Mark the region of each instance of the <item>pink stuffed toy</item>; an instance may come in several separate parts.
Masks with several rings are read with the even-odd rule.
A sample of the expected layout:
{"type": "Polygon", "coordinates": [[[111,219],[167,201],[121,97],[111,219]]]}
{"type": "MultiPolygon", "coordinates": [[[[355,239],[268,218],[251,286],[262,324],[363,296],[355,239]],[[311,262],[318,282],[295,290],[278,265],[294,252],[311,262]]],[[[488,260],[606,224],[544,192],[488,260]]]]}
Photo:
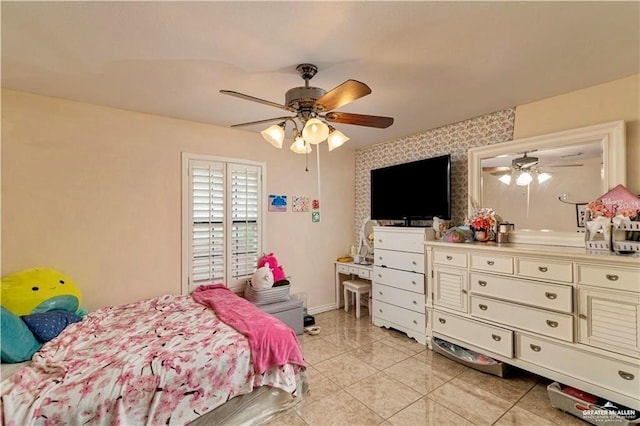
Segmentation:
{"type": "Polygon", "coordinates": [[[282,267],[273,253],[269,253],[261,257],[258,262],[258,268],[268,265],[271,269],[273,276],[274,285],[281,281],[286,281],[286,275],[282,267]]]}

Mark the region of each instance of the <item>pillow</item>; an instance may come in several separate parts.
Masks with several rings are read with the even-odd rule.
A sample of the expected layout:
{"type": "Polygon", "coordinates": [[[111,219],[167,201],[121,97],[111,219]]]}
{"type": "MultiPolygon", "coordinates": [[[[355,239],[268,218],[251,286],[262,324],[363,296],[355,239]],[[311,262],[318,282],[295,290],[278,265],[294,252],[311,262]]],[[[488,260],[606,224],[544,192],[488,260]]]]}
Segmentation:
{"type": "Polygon", "coordinates": [[[37,339],[39,342],[47,342],[60,334],[69,324],[81,321],[81,317],[73,313],[66,311],[48,311],[50,312],[39,313],[22,316],[22,320],[37,339]]]}
{"type": "Polygon", "coordinates": [[[30,360],[34,354],[41,346],[32,333],[20,317],[14,314],[1,305],[0,307],[0,355],[2,362],[11,363],[21,362],[30,360]]]}

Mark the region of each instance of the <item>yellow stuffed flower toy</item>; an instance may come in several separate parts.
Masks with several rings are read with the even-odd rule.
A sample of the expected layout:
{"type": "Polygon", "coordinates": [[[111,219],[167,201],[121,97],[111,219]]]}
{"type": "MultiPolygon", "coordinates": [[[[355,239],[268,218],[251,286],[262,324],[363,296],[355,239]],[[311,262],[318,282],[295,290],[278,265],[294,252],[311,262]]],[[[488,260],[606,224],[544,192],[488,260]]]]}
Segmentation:
{"type": "Polygon", "coordinates": [[[50,268],[34,268],[8,275],[2,278],[1,285],[1,304],[12,313],[19,316],[46,312],[54,310],[61,310],[75,313],[80,311],[81,297],[79,289],[69,277],[58,271],[50,268]]]}

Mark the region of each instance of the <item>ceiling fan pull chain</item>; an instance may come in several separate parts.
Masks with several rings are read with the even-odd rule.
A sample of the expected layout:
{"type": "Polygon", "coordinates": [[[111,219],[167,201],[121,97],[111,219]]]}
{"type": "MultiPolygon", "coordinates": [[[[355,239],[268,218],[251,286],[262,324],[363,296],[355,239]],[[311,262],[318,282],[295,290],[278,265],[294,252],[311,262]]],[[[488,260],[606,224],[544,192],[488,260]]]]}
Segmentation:
{"type": "MultiPolygon", "coordinates": [[[[317,154],[317,181],[318,189],[317,196],[320,203],[322,203],[321,192],[321,185],[320,166],[320,148],[316,149],[317,154]]],[[[318,212],[320,212],[320,206],[318,206],[318,212]]]]}

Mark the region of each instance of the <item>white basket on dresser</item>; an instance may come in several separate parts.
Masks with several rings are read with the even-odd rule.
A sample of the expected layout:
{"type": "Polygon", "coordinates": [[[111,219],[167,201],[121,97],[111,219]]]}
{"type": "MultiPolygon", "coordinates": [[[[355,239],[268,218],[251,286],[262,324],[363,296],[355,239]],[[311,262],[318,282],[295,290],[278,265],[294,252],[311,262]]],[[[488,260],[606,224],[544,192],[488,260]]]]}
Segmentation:
{"type": "Polygon", "coordinates": [[[640,252],[640,221],[631,221],[627,223],[617,224],[614,221],[613,228],[613,234],[612,249],[617,252],[640,252]],[[630,235],[634,239],[627,239],[630,235]],[[617,236],[623,237],[621,239],[617,236]]]}

